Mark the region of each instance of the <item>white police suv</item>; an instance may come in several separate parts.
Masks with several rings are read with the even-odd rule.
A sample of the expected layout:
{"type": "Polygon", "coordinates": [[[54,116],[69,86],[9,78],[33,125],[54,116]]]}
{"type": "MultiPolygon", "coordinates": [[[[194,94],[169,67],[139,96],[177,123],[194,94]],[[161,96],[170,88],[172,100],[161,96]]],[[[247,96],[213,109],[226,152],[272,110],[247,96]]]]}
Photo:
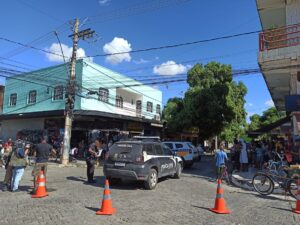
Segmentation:
{"type": "Polygon", "coordinates": [[[172,176],[176,178],[180,178],[183,166],[182,163],[182,159],[174,154],[167,146],[160,142],[148,140],[134,140],[132,141],[120,141],[111,146],[105,163],[103,168],[105,177],[111,181],[116,178],[121,179],[139,180],[144,181],[144,185],[146,189],[154,189],[156,186],[159,178],[167,176],[172,176]]]}

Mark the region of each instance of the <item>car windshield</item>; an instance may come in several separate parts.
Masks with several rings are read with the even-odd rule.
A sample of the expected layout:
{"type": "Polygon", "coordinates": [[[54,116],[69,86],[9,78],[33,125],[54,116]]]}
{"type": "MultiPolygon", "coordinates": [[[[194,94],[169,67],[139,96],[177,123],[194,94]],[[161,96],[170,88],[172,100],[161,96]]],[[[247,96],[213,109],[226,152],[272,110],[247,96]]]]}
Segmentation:
{"type": "Polygon", "coordinates": [[[188,142],[188,146],[191,148],[195,148],[195,146],[193,144],[189,143],[188,142]]]}

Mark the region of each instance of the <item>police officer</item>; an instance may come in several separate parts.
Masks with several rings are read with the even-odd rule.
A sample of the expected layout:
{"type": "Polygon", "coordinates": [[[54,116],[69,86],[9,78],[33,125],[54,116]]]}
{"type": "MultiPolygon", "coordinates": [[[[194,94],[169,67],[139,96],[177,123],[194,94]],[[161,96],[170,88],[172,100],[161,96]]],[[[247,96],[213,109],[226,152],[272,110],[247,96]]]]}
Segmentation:
{"type": "Polygon", "coordinates": [[[102,147],[103,142],[99,139],[96,139],[89,147],[86,153],[87,172],[87,177],[88,183],[96,183],[96,181],[94,179],[94,175],[95,165],[98,158],[100,157],[103,150],[102,147]]]}

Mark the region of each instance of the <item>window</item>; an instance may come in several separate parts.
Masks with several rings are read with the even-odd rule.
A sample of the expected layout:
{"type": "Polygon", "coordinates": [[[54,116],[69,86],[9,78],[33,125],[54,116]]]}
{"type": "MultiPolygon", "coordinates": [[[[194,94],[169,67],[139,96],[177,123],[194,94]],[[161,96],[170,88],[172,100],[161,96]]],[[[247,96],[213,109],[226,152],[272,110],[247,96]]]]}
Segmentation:
{"type": "Polygon", "coordinates": [[[164,155],[163,150],[161,146],[162,145],[155,145],[155,151],[157,155],[164,155]]]}
{"type": "Polygon", "coordinates": [[[10,95],[9,104],[9,106],[16,106],[17,100],[17,95],[18,94],[14,93],[10,95]]]}
{"type": "Polygon", "coordinates": [[[142,101],[141,100],[137,100],[136,103],[136,112],[139,114],[141,114],[142,108],[142,101]]]}
{"type": "Polygon", "coordinates": [[[165,145],[171,149],[173,149],[173,144],[171,143],[164,143],[165,145]]]}
{"type": "Polygon", "coordinates": [[[147,102],[147,112],[153,112],[153,103],[151,102],[147,102]]]}
{"type": "Polygon", "coordinates": [[[149,155],[155,155],[155,152],[152,145],[148,144],[147,145],[143,145],[143,151],[147,151],[145,152],[149,155]]]}
{"type": "Polygon", "coordinates": [[[161,107],[158,103],[156,106],[156,114],[160,114],[161,110],[161,107]]]}
{"type": "Polygon", "coordinates": [[[123,98],[120,96],[116,96],[116,107],[121,108],[123,108],[123,98]]]}
{"type": "Polygon", "coordinates": [[[35,104],[36,103],[36,99],[37,91],[35,90],[31,90],[30,92],[29,90],[28,100],[28,104],[35,104]]]}
{"type": "Polygon", "coordinates": [[[56,86],[54,89],[53,98],[53,100],[62,100],[63,98],[63,87],[61,84],[60,86],[56,86]]]}
{"type": "Polygon", "coordinates": [[[183,148],[183,145],[181,144],[175,144],[176,149],[183,148]]]}
{"type": "Polygon", "coordinates": [[[104,88],[99,88],[99,100],[104,102],[108,103],[109,94],[109,90],[104,88]]]}
{"type": "Polygon", "coordinates": [[[172,151],[170,150],[171,149],[166,146],[164,146],[163,149],[164,155],[174,155],[172,151]]]}

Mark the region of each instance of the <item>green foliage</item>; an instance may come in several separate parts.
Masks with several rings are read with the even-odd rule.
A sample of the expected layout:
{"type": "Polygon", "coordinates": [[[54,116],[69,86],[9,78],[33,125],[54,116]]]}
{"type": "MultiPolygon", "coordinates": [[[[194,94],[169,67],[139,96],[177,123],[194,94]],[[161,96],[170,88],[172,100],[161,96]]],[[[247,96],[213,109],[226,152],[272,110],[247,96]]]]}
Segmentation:
{"type": "Polygon", "coordinates": [[[242,83],[233,82],[231,66],[222,64],[216,62],[212,62],[205,65],[197,64],[189,70],[187,81],[190,87],[185,94],[184,99],[170,99],[167,104],[164,110],[164,119],[168,122],[168,127],[178,131],[182,130],[184,128],[188,128],[191,124],[199,128],[199,137],[203,140],[222,133],[224,140],[232,141],[236,137],[243,132],[243,127],[245,124],[246,113],[244,109],[244,97],[247,92],[246,86],[242,83]]]}
{"type": "Polygon", "coordinates": [[[279,113],[275,107],[272,107],[263,112],[262,116],[255,114],[250,117],[250,121],[251,121],[248,127],[248,130],[251,131],[256,130],[262,127],[270,124],[273,123],[282,118],[286,115],[280,111],[279,113]]]}

